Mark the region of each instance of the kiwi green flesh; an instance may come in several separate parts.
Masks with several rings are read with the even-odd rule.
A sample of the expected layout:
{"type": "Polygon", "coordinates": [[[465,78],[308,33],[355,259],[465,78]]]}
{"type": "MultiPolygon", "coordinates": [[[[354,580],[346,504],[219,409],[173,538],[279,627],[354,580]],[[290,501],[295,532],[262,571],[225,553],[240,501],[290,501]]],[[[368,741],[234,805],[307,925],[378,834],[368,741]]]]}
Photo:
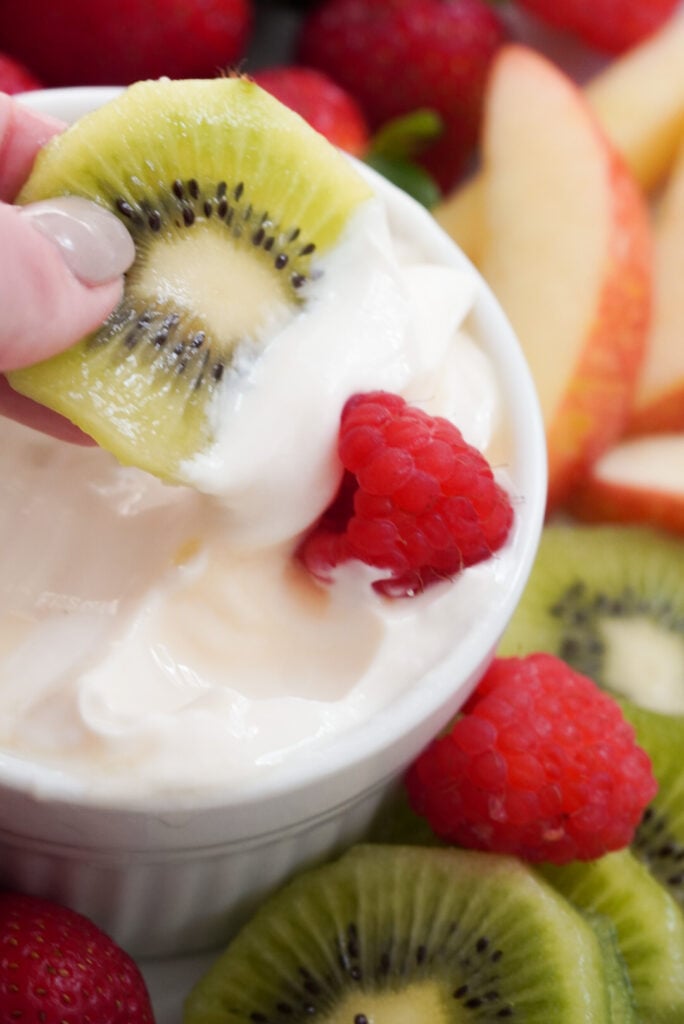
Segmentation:
{"type": "Polygon", "coordinates": [[[610,854],[591,862],[575,862],[564,866],[544,865],[537,870],[579,909],[607,916],[615,925],[620,952],[629,973],[637,1009],[641,1019],[657,1024],[680,1024],[684,1019],[684,917],[674,899],[641,862],[628,849],[610,854]]]}
{"type": "Polygon", "coordinates": [[[658,792],[646,811],[637,829],[632,846],[633,852],[672,896],[684,914],[684,773],[682,762],[684,747],[684,716],[668,716],[635,706],[626,701],[621,701],[624,713],[635,728],[637,741],[649,754],[658,786],[658,792]]]}
{"type": "Polygon", "coordinates": [[[617,930],[612,920],[604,915],[591,911],[583,911],[584,915],[596,934],[602,950],[607,987],[609,995],[611,1024],[640,1024],[642,1019],[637,1012],[631,980],[619,944],[617,930]]]}
{"type": "Polygon", "coordinates": [[[416,814],[409,802],[405,786],[402,781],[388,792],[380,804],[366,832],[365,838],[367,842],[376,843],[383,845],[402,845],[432,847],[443,847],[449,845],[436,836],[426,818],[416,814]]]}
{"type": "Polygon", "coordinates": [[[594,1024],[610,1020],[610,1003],[600,945],[591,926],[560,895],[518,860],[467,851],[367,844],[352,849],[337,861],[303,873],[267,901],[195,987],[186,1003],[184,1024],[277,1023],[314,1019],[325,1024],[378,1024],[516,1021],[532,1024],[594,1024]]]}
{"type": "Polygon", "coordinates": [[[13,388],[67,416],[125,463],[135,464],[161,477],[183,482],[187,461],[210,446],[220,434],[221,407],[216,397],[224,387],[240,386],[240,374],[280,328],[309,302],[313,280],[325,271],[325,256],[338,242],[355,209],[370,195],[370,188],[352,164],[300,118],[245,77],[181,81],[164,80],[136,83],[107,105],[87,115],[45,146],[18,201],[24,204],[60,195],[80,195],[104,206],[121,219],[135,240],[136,260],[126,276],[123,299],[104,325],[65,353],[9,376],[13,388]]]}
{"type": "Polygon", "coordinates": [[[503,655],[521,655],[534,651],[547,651],[557,655],[607,689],[645,707],[668,713],[684,713],[684,545],[676,539],[643,527],[549,525],[544,530],[531,576],[498,651],[503,655]]]}

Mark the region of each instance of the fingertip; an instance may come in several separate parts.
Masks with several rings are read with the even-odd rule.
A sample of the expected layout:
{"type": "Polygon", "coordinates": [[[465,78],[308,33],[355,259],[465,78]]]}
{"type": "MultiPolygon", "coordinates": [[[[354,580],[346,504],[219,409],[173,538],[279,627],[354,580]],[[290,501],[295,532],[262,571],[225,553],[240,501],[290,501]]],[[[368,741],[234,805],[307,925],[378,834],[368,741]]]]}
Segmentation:
{"type": "Polygon", "coordinates": [[[5,257],[0,275],[0,306],[4,315],[0,319],[0,372],[19,369],[47,358],[71,346],[100,326],[119,303],[123,290],[123,277],[119,276],[104,283],[91,286],[82,283],[67,266],[58,247],[32,226],[29,218],[22,217],[18,209],[0,204],[0,234],[3,238],[5,257]]]}
{"type": "Polygon", "coordinates": [[[0,153],[2,158],[0,172],[0,200],[12,201],[29,174],[37,153],[53,136],[60,133],[66,127],[65,123],[54,118],[25,107],[6,93],[0,93],[0,153]]]}
{"type": "Polygon", "coordinates": [[[113,213],[96,203],[81,197],[72,195],[58,197],[26,205],[20,211],[33,227],[57,246],[67,266],[82,283],[89,285],[101,284],[119,277],[128,270],[135,258],[135,247],[132,237],[122,222],[113,213]]]}

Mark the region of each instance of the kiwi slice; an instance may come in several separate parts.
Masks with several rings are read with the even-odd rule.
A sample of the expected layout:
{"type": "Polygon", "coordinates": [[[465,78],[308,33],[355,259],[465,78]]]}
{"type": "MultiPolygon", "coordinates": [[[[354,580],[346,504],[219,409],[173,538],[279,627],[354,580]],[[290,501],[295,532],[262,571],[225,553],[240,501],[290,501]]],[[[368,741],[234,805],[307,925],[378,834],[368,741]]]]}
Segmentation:
{"type": "Polygon", "coordinates": [[[682,768],[682,752],[684,748],[684,716],[670,716],[640,708],[623,701],[622,705],[625,715],[635,727],[638,742],[648,751],[658,785],[658,792],[646,811],[637,829],[632,848],[634,853],[668,891],[684,913],[684,772],[682,768]]]}
{"type": "Polygon", "coordinates": [[[607,916],[586,910],[584,915],[596,933],[603,953],[606,979],[609,996],[611,1024],[640,1024],[640,1018],[636,1009],[632,984],[619,944],[618,935],[614,922],[607,916]]]}
{"type": "Polygon", "coordinates": [[[608,916],[615,924],[619,947],[631,980],[636,1006],[641,1019],[656,1024],[680,1024],[684,1019],[684,918],[674,900],[649,871],[629,850],[609,854],[592,862],[575,862],[564,866],[544,865],[537,870],[578,908],[608,916]]]}
{"type": "Polygon", "coordinates": [[[544,530],[531,576],[498,651],[502,655],[519,655],[535,651],[547,651],[557,655],[607,689],[645,707],[664,712],[684,714],[684,543],[646,527],[550,525],[544,530]]]}
{"type": "Polygon", "coordinates": [[[451,845],[437,837],[426,818],[416,814],[409,802],[405,786],[402,782],[390,790],[381,802],[365,834],[365,841],[382,845],[403,845],[433,847],[443,847],[451,845]]]}
{"type": "Polygon", "coordinates": [[[466,851],[366,844],[352,849],[338,860],[298,876],[266,902],[190,994],[185,1007],[184,1024],[284,1024],[311,1019],[326,1024],[396,1024],[519,1021],[528,1024],[594,1024],[610,1020],[610,1000],[600,945],[592,928],[567,901],[516,859],[466,851]]]}
{"type": "Polygon", "coordinates": [[[220,390],[235,385],[244,369],[288,320],[300,313],[315,292],[315,279],[325,271],[325,255],[339,240],[353,212],[370,194],[370,187],[350,162],[298,116],[245,77],[227,77],[210,80],[163,80],[139,82],[100,109],[87,115],[45,146],[18,200],[21,204],[70,193],[90,199],[113,211],[127,226],[136,244],[136,260],[126,276],[123,300],[101,328],[63,354],[10,375],[11,387],[68,417],[119,458],[169,480],[184,480],[184,463],[211,446],[221,428],[220,390]]]}

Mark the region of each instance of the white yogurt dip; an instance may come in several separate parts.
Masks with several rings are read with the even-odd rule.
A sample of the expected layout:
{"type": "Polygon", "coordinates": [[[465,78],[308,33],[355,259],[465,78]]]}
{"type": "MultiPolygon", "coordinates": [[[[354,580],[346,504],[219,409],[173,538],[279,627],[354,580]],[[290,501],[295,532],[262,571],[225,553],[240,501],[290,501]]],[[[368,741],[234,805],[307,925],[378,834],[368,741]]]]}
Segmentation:
{"type": "Polygon", "coordinates": [[[486,454],[514,501],[519,497],[507,471],[505,416],[496,369],[471,335],[467,319],[479,282],[464,269],[430,262],[430,233],[408,239],[383,202],[376,198],[362,206],[318,285],[312,302],[274,338],[223,401],[230,425],[217,449],[190,467],[200,490],[169,486],[136,469],[123,468],[103,450],[71,447],[5,420],[0,426],[0,759],[38,763],[70,778],[90,798],[134,801],[214,789],[227,793],[361,724],[442,660],[483,615],[513,556],[516,535],[498,555],[416,598],[389,600],[371,590],[372,570],[353,562],[339,568],[332,586],[317,585],[291,556],[300,537],[330,502],[341,476],[334,449],[341,408],[350,394],[371,389],[387,389],[454,421],[467,439],[486,454]]]}

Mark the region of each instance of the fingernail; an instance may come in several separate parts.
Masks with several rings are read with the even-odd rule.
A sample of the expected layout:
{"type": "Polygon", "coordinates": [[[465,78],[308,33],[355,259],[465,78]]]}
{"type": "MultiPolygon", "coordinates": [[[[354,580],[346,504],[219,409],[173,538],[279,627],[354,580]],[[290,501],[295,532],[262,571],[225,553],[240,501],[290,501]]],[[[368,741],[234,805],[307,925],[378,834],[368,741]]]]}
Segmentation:
{"type": "Polygon", "coordinates": [[[21,208],[22,214],[29,218],[33,227],[50,240],[58,247],[67,266],[78,279],[88,285],[102,284],[121,275],[130,267],[135,257],[135,248],[132,238],[123,224],[116,216],[97,204],[78,196],[63,196],[56,198],[37,202],[21,208]]]}

